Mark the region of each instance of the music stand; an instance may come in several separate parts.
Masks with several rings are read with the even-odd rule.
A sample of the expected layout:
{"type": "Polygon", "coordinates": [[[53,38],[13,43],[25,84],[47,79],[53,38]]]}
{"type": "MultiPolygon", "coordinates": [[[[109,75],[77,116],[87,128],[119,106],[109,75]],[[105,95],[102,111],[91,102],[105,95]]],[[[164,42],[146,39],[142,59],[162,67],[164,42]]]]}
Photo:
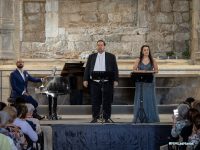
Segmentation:
{"type": "Polygon", "coordinates": [[[138,118],[141,124],[142,123],[148,122],[148,119],[145,112],[143,104],[143,84],[146,83],[152,83],[153,81],[153,73],[155,73],[151,71],[147,72],[149,71],[145,72],[132,72],[131,75],[134,80],[135,84],[137,81],[140,85],[140,103],[139,108],[136,115],[135,123],[137,123],[138,118]]]}
{"type": "MultiPolygon", "coordinates": [[[[101,94],[102,100],[100,112],[100,118],[103,125],[103,116],[104,112],[103,108],[104,100],[104,83],[107,82],[113,82],[113,80],[114,72],[106,71],[93,71],[91,74],[92,80],[100,81],[99,82],[99,83],[101,86],[101,94]]],[[[114,122],[113,120],[109,118],[109,119],[113,124],[114,122]]]]}

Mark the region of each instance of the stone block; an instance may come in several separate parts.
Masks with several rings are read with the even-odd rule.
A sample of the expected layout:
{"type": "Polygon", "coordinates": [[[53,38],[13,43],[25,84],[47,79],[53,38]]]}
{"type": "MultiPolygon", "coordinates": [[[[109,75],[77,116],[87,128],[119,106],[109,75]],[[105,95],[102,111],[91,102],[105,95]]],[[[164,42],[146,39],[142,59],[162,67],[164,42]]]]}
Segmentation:
{"type": "Polygon", "coordinates": [[[189,1],[188,0],[184,0],[182,1],[175,1],[173,5],[173,11],[182,12],[190,11],[189,10],[189,1]]]}
{"type": "Polygon", "coordinates": [[[92,13],[87,13],[83,14],[83,21],[87,23],[94,23],[98,21],[97,19],[97,15],[95,13],[91,12],[92,13]]]}
{"type": "Polygon", "coordinates": [[[110,13],[109,12],[108,17],[109,22],[114,23],[120,23],[122,19],[121,14],[119,13],[110,13]]]}
{"type": "Polygon", "coordinates": [[[176,33],[175,36],[175,41],[181,42],[182,40],[182,42],[190,39],[190,33],[176,33]]]}
{"type": "Polygon", "coordinates": [[[58,34],[61,35],[65,35],[65,28],[58,28],[58,34]]]}
{"type": "Polygon", "coordinates": [[[117,3],[116,2],[112,2],[107,1],[99,3],[98,7],[98,11],[102,13],[112,13],[117,12],[117,3]]]}
{"type": "Polygon", "coordinates": [[[108,15],[106,14],[100,14],[99,19],[101,24],[102,23],[107,23],[108,21],[108,15]]]}
{"type": "Polygon", "coordinates": [[[75,34],[69,34],[68,37],[68,41],[72,42],[79,41],[91,41],[91,36],[89,35],[75,34]]]}
{"type": "Polygon", "coordinates": [[[56,37],[58,34],[58,14],[56,13],[47,13],[46,15],[46,19],[45,23],[46,23],[45,27],[45,31],[46,37],[56,37]]]}
{"type": "Polygon", "coordinates": [[[31,2],[25,2],[24,5],[25,12],[26,14],[29,13],[39,13],[41,11],[40,8],[40,3],[34,2],[35,3],[31,2]]]}
{"type": "Polygon", "coordinates": [[[81,3],[80,6],[80,10],[83,11],[89,11],[96,12],[97,10],[97,2],[92,2],[90,3],[81,3]]]}
{"type": "Polygon", "coordinates": [[[161,0],[160,2],[161,12],[171,12],[172,10],[172,6],[170,0],[161,0]]]}
{"type": "Polygon", "coordinates": [[[74,42],[68,42],[68,51],[75,51],[75,46],[74,42]]]}
{"type": "MultiPolygon", "coordinates": [[[[105,40],[105,35],[101,35],[97,34],[98,35],[92,35],[92,41],[96,42],[97,41],[101,39],[105,40]]],[[[107,41],[106,40],[106,42],[107,42],[107,41]]]]}
{"type": "Polygon", "coordinates": [[[149,32],[151,33],[147,34],[147,41],[163,41],[164,39],[164,38],[163,34],[157,31],[153,32],[149,32]]]}
{"type": "Polygon", "coordinates": [[[80,1],[59,1],[59,15],[69,13],[76,13],[80,12],[80,1]]]}
{"type": "Polygon", "coordinates": [[[173,32],[177,30],[178,26],[175,24],[161,24],[160,28],[160,32],[161,31],[173,32]]]}
{"type": "Polygon", "coordinates": [[[174,40],[174,36],[171,34],[170,34],[166,36],[165,35],[164,39],[166,42],[170,42],[174,40]]]}
{"type": "Polygon", "coordinates": [[[31,42],[22,42],[21,51],[22,52],[28,52],[32,50],[32,46],[31,42]]]}
{"type": "Polygon", "coordinates": [[[52,0],[54,1],[50,0],[46,0],[46,3],[45,8],[46,12],[58,12],[58,0],[52,0]]]}
{"type": "Polygon", "coordinates": [[[77,41],[79,42],[75,42],[75,47],[76,51],[85,51],[90,49],[89,46],[90,48],[89,42],[77,41]]]}
{"type": "Polygon", "coordinates": [[[187,13],[182,13],[182,17],[184,22],[189,22],[190,20],[190,16],[189,12],[185,12],[187,13]]]}
{"type": "Polygon", "coordinates": [[[163,24],[169,23],[173,23],[173,14],[171,13],[158,13],[158,14],[156,18],[156,22],[161,23],[165,23],[163,24]]]}
{"type": "Polygon", "coordinates": [[[109,52],[116,54],[120,52],[123,52],[122,49],[123,48],[121,43],[117,42],[109,42],[108,44],[107,42],[106,50],[109,52]]]}
{"type": "Polygon", "coordinates": [[[147,14],[147,12],[145,11],[140,10],[138,13],[138,15],[139,27],[142,27],[140,28],[144,27],[148,27],[147,14]]]}
{"type": "Polygon", "coordinates": [[[122,12],[121,16],[122,14],[122,23],[133,23],[134,17],[132,13],[133,12],[122,12]]]}
{"type": "Polygon", "coordinates": [[[106,35],[105,37],[105,41],[108,42],[120,42],[121,40],[121,35],[119,34],[112,34],[110,35],[106,35]]]}
{"type": "Polygon", "coordinates": [[[69,19],[69,22],[80,22],[82,20],[82,16],[78,13],[73,13],[75,14],[69,14],[67,15],[69,16],[64,19],[69,19]]]}
{"type": "Polygon", "coordinates": [[[140,42],[145,42],[145,36],[143,35],[123,35],[121,41],[124,42],[122,41],[127,42],[131,41],[129,42],[133,41],[132,42],[142,41],[140,42]]]}
{"type": "Polygon", "coordinates": [[[178,23],[178,24],[183,22],[182,16],[181,13],[177,12],[174,12],[174,23],[178,23]]]}

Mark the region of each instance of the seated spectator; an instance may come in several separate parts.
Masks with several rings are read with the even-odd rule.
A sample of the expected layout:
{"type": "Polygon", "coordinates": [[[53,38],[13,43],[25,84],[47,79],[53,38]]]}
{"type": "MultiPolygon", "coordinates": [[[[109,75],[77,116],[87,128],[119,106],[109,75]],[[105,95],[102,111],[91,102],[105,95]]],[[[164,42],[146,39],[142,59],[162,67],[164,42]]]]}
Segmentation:
{"type": "Polygon", "coordinates": [[[13,141],[10,137],[0,133],[0,147],[4,149],[1,150],[18,150],[13,141]]]}
{"type": "MultiPolygon", "coordinates": [[[[6,124],[8,123],[10,118],[8,114],[9,113],[3,112],[5,111],[0,111],[0,132],[2,140],[4,141],[6,145],[5,146],[6,148],[11,148],[8,150],[18,150],[15,144],[14,145],[14,141],[10,138],[11,136],[11,135],[8,130],[5,129],[6,124]],[[8,141],[9,143],[9,144],[7,143],[8,141]]],[[[1,149],[3,147],[4,149],[4,146],[1,146],[0,145],[1,149]]]]}
{"type": "Polygon", "coordinates": [[[24,135],[21,129],[15,125],[13,123],[17,116],[17,112],[16,108],[11,106],[8,106],[6,107],[2,110],[6,112],[10,115],[10,119],[7,125],[6,124],[6,128],[12,135],[12,137],[11,137],[13,140],[16,146],[19,150],[24,149],[26,149],[28,144],[24,135]]]}
{"type": "Polygon", "coordinates": [[[197,109],[200,113],[200,100],[195,100],[192,104],[192,108],[197,109]]]}
{"type": "Polygon", "coordinates": [[[32,104],[26,104],[27,108],[28,108],[28,112],[26,116],[26,120],[33,122],[33,124],[37,125],[36,126],[36,130],[37,134],[40,134],[41,132],[41,128],[39,120],[35,118],[33,118],[33,115],[32,117],[35,108],[34,107],[32,104]]]}
{"type": "Polygon", "coordinates": [[[0,133],[0,147],[2,148],[3,146],[4,150],[11,150],[11,145],[9,141],[8,137],[3,134],[0,133]]]}
{"type": "Polygon", "coordinates": [[[193,146],[188,146],[188,150],[192,150],[196,148],[196,147],[200,142],[200,114],[199,114],[195,116],[194,121],[193,132],[191,136],[189,138],[188,142],[193,143],[193,146]]]}
{"type": "Polygon", "coordinates": [[[191,125],[190,124],[190,123],[187,118],[187,114],[189,109],[189,106],[186,104],[180,104],[177,109],[178,109],[178,116],[174,116],[173,114],[173,127],[171,131],[171,133],[172,137],[177,138],[175,137],[179,137],[180,134],[183,128],[183,127],[191,125]]]}
{"type": "Polygon", "coordinates": [[[5,104],[7,103],[1,102],[0,102],[0,111],[2,111],[4,107],[8,106],[5,104]]]}
{"type": "Polygon", "coordinates": [[[38,140],[38,136],[37,133],[36,133],[25,119],[26,115],[28,111],[26,105],[18,105],[16,106],[17,112],[17,117],[14,122],[13,124],[21,128],[22,132],[26,135],[34,142],[36,142],[38,140]]]}
{"type": "Polygon", "coordinates": [[[192,103],[196,100],[192,97],[188,97],[183,103],[184,104],[188,104],[191,109],[192,107],[192,103]]]}

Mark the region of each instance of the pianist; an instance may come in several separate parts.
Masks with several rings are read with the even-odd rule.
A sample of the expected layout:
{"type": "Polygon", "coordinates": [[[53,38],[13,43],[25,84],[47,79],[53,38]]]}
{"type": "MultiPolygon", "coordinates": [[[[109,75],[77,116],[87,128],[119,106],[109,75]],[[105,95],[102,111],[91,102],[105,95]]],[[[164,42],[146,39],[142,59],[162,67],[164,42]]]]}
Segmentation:
{"type": "Polygon", "coordinates": [[[101,85],[98,81],[94,80],[91,80],[91,75],[93,71],[104,71],[113,72],[114,74],[113,78],[114,82],[113,81],[109,81],[104,83],[104,91],[103,96],[104,94],[103,109],[103,118],[105,119],[105,123],[109,123],[110,122],[111,112],[111,104],[113,101],[113,87],[118,85],[118,68],[115,56],[111,53],[105,52],[105,45],[106,47],[105,41],[101,40],[97,41],[97,49],[98,53],[91,54],[88,59],[85,70],[84,74],[83,85],[87,88],[89,84],[90,86],[90,90],[92,106],[92,115],[93,119],[90,123],[96,123],[100,116],[100,107],[102,103],[101,92],[101,85]]]}
{"type": "Polygon", "coordinates": [[[38,119],[40,120],[44,118],[37,114],[36,108],[38,107],[38,103],[29,93],[27,89],[28,83],[28,81],[37,82],[42,82],[43,79],[37,78],[33,78],[27,71],[23,70],[24,64],[24,62],[20,59],[18,59],[16,63],[17,68],[12,72],[11,71],[10,77],[11,93],[10,98],[14,99],[15,100],[19,97],[20,97],[26,101],[24,102],[30,103],[34,106],[35,110],[34,109],[33,117],[38,119]]]}

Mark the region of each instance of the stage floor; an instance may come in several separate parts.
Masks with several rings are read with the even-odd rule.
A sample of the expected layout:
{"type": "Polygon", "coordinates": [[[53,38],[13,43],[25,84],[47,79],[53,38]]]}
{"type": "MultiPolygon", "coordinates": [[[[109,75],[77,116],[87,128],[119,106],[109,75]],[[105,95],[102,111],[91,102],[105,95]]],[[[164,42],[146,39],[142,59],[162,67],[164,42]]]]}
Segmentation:
{"type": "MultiPolygon", "coordinates": [[[[44,119],[40,121],[41,125],[65,124],[86,124],[90,123],[91,119],[92,119],[91,115],[59,115],[63,118],[60,120],[52,120],[44,119]]],[[[118,115],[120,114],[114,115],[116,114],[112,115],[112,119],[115,123],[120,124],[118,123],[126,124],[128,123],[132,124],[133,116],[133,115],[128,114],[118,115]]],[[[162,124],[168,125],[172,124],[172,115],[170,114],[161,114],[159,115],[160,119],[160,122],[156,123],[150,123],[155,125],[157,124],[159,125],[162,124]]],[[[101,122],[96,123],[99,124],[101,124],[101,122]]]]}

